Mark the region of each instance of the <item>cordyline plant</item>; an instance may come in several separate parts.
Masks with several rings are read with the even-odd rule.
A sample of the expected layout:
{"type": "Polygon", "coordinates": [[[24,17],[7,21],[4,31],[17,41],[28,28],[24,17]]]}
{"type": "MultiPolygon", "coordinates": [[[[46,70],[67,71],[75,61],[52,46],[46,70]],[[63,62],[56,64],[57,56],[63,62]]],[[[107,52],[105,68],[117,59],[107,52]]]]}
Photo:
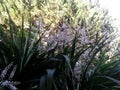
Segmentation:
{"type": "MultiPolygon", "coordinates": [[[[45,37],[48,38],[49,31],[52,34],[59,33],[59,35],[57,34],[56,37],[57,40],[58,37],[62,39],[59,41],[55,40],[60,44],[61,44],[61,40],[65,40],[61,37],[62,33],[65,35],[67,33],[67,36],[64,38],[69,39],[66,41],[70,42],[73,38],[74,34],[73,35],[78,28],[81,34],[80,43],[82,43],[86,44],[86,42],[88,43],[93,42],[95,37],[94,37],[96,33],[100,35],[97,36],[97,38],[100,38],[103,33],[104,33],[108,34],[110,38],[114,37],[112,35],[110,36],[114,31],[113,27],[112,29],[111,19],[108,15],[108,13],[107,11],[100,8],[96,5],[83,0],[58,0],[53,1],[51,0],[23,0],[10,0],[12,1],[6,0],[1,0],[1,15],[1,20],[0,22],[6,29],[8,25],[8,20],[5,8],[3,5],[4,3],[9,8],[10,14],[12,19],[17,26],[18,28],[21,24],[22,17],[21,19],[21,17],[24,13],[24,27],[27,31],[29,28],[29,23],[30,21],[32,25],[32,29],[35,33],[38,30],[39,26],[39,22],[41,19],[42,17],[42,27],[39,29],[44,29],[40,31],[44,32],[45,30],[46,34],[45,37]],[[32,18],[27,18],[30,16],[32,18]],[[5,22],[7,24],[2,24],[5,22]],[[73,34],[72,36],[68,34],[73,34]],[[61,32],[61,31],[65,31],[64,32],[61,32]],[[71,39],[69,38],[72,37],[71,39]]],[[[54,40],[52,36],[53,35],[51,35],[47,41],[48,42],[50,42],[54,40]]]]}
{"type": "Polygon", "coordinates": [[[42,21],[43,17],[39,17],[39,21],[36,23],[37,25],[36,31],[33,31],[32,23],[30,22],[29,21],[29,26],[27,30],[25,28],[25,20],[23,16],[21,19],[22,22],[20,27],[17,26],[13,20],[6,6],[3,5],[7,12],[8,18],[8,26],[6,29],[3,24],[1,25],[0,26],[0,64],[1,78],[0,85],[2,88],[14,90],[20,89],[21,90],[98,90],[96,89],[105,90],[111,89],[114,90],[119,90],[120,80],[119,75],[120,77],[120,69],[119,71],[120,61],[118,60],[112,60],[108,62],[109,58],[106,54],[108,48],[105,46],[109,45],[111,38],[109,38],[109,34],[107,31],[103,33],[99,32],[95,32],[91,37],[91,32],[89,32],[90,29],[86,27],[85,21],[84,19],[82,20],[80,25],[76,28],[72,27],[66,20],[67,19],[64,20],[56,26],[56,30],[54,33],[53,27],[52,29],[47,31],[44,27],[44,25],[42,21]],[[17,82],[21,82],[17,84],[16,86],[16,82],[17,82]]]}

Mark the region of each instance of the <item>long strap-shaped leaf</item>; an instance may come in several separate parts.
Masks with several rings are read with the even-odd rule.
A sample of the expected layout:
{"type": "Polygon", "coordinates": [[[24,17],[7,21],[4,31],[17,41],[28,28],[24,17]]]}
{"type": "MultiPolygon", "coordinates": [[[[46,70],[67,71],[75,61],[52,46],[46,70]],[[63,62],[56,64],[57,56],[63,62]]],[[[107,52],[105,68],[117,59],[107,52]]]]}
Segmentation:
{"type": "Polygon", "coordinates": [[[47,72],[47,90],[52,90],[53,78],[54,80],[53,76],[54,78],[55,69],[48,69],[47,72]]]}

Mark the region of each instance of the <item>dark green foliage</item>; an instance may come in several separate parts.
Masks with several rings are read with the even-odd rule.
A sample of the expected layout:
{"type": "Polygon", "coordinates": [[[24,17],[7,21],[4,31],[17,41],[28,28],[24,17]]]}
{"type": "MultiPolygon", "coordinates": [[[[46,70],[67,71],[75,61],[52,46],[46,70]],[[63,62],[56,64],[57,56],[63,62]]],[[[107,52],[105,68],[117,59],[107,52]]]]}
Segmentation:
{"type": "MultiPolygon", "coordinates": [[[[29,22],[29,28],[25,29],[25,19],[22,14],[21,22],[22,21],[19,27],[16,25],[8,10],[7,5],[3,4],[2,3],[3,8],[6,10],[8,17],[6,26],[5,24],[0,24],[0,74],[1,72],[0,81],[0,86],[13,90],[18,90],[16,89],[12,89],[9,87],[3,84],[4,81],[16,82],[17,81],[21,83],[17,84],[12,84],[16,87],[13,88],[17,88],[21,90],[119,90],[120,88],[120,60],[113,60],[109,58],[110,57],[106,55],[107,51],[106,52],[107,47],[106,47],[110,42],[109,33],[106,31],[101,35],[97,34],[100,32],[97,32],[95,41],[93,43],[89,43],[85,44],[82,47],[81,45],[78,41],[79,36],[78,31],[76,31],[73,39],[71,44],[69,45],[63,44],[62,50],[61,51],[57,43],[52,49],[44,50],[43,45],[41,42],[42,40],[42,35],[39,30],[35,32],[32,29],[32,22],[29,22]],[[78,62],[81,61],[80,66],[82,66],[81,71],[81,73],[79,73],[79,81],[76,77],[74,68],[76,68],[76,63],[78,62]],[[84,59],[82,55],[86,53],[87,50],[88,52],[87,59],[84,59]],[[5,70],[5,75],[4,73],[5,70]]],[[[80,30],[84,28],[86,28],[86,20],[84,19],[79,20],[80,16],[76,16],[79,18],[75,18],[77,13],[80,13],[74,1],[69,0],[65,0],[64,3],[69,2],[70,6],[72,10],[71,12],[74,17],[70,16],[71,21],[70,22],[74,21],[73,28],[77,26],[76,25],[80,24],[80,30]]],[[[29,7],[28,10],[33,9],[31,5],[31,2],[28,0],[29,2],[23,0],[25,5],[28,5],[25,8],[29,7]]],[[[43,3],[47,5],[47,0],[44,1],[39,3],[43,3]]],[[[26,19],[31,19],[31,16],[30,11],[29,14],[30,16],[26,19]]],[[[38,8],[42,8],[40,7],[37,5],[38,8]]],[[[51,45],[54,43],[50,43],[51,45]]],[[[10,84],[7,85],[11,85],[11,82],[10,84]]],[[[92,33],[92,31],[89,32],[92,33]]]]}
{"type": "Polygon", "coordinates": [[[119,67],[120,69],[120,60],[118,60],[108,61],[108,62],[106,61],[107,57],[105,56],[105,52],[102,52],[100,56],[100,60],[96,63],[94,68],[91,70],[92,69],[87,69],[86,72],[86,74],[84,78],[84,82],[81,83],[81,86],[82,90],[87,90],[85,89],[90,90],[119,90],[120,86],[119,88],[120,82],[120,77],[119,79],[120,72],[119,67]]]}

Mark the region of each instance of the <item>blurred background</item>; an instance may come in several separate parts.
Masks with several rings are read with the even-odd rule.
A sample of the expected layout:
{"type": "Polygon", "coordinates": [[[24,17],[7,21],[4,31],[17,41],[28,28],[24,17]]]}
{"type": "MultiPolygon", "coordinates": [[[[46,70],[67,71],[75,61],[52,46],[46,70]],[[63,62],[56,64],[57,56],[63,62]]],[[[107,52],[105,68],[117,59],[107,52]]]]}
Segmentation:
{"type": "Polygon", "coordinates": [[[116,19],[116,25],[120,26],[120,11],[119,13],[120,5],[120,1],[118,0],[99,0],[99,3],[101,7],[108,9],[109,13],[109,15],[116,19]]]}

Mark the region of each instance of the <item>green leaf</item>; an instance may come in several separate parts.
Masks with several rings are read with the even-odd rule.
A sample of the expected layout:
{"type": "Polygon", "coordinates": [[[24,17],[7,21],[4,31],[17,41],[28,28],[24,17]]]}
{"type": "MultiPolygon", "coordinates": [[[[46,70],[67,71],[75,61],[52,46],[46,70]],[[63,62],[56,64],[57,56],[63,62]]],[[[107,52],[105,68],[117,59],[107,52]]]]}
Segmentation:
{"type": "Polygon", "coordinates": [[[107,78],[108,79],[119,85],[120,85],[120,80],[118,80],[114,78],[107,76],[99,76],[102,77],[107,78]]]}
{"type": "Polygon", "coordinates": [[[47,90],[52,90],[52,87],[54,78],[52,77],[54,77],[55,69],[47,69],[47,90]]]}
{"type": "Polygon", "coordinates": [[[71,49],[70,56],[71,60],[74,56],[76,47],[77,39],[77,32],[73,40],[71,49]]]}
{"type": "Polygon", "coordinates": [[[40,82],[40,86],[39,89],[42,90],[46,90],[46,75],[42,75],[44,76],[41,76],[40,82]]]}
{"type": "Polygon", "coordinates": [[[63,55],[63,56],[65,59],[65,61],[69,67],[70,70],[73,75],[73,72],[71,66],[69,57],[67,55],[63,55]]]}

